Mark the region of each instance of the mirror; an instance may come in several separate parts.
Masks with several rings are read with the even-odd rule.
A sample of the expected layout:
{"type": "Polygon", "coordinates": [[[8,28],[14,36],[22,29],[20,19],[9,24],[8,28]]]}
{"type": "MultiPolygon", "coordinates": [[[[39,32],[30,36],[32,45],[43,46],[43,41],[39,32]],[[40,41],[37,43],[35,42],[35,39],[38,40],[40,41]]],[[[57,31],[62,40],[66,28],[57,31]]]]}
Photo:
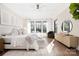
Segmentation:
{"type": "Polygon", "coordinates": [[[62,24],[61,28],[63,32],[67,32],[68,33],[72,31],[73,25],[71,21],[69,20],[65,20],[67,21],[63,21],[62,24]]]}

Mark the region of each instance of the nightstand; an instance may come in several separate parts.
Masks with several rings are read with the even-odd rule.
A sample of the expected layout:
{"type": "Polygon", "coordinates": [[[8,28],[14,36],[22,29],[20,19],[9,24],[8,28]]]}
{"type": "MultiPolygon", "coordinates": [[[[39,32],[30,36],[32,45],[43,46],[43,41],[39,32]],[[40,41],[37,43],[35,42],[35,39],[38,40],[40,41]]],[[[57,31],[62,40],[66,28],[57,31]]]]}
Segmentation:
{"type": "Polygon", "coordinates": [[[0,51],[4,51],[4,39],[2,38],[0,38],[0,51]]]}

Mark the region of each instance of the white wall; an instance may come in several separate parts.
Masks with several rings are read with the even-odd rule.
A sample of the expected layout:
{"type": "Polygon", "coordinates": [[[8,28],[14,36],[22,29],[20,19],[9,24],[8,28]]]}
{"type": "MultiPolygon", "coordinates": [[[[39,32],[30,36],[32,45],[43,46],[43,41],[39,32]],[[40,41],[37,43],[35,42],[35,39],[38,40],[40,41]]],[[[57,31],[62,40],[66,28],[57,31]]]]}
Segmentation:
{"type": "Polygon", "coordinates": [[[13,27],[12,26],[0,25],[0,34],[5,34],[10,33],[13,27]]]}
{"type": "Polygon", "coordinates": [[[12,28],[19,28],[17,27],[22,28],[23,22],[23,18],[22,18],[18,15],[12,11],[8,8],[1,4],[0,5],[0,34],[3,34],[11,32],[12,28]]]}
{"type": "Polygon", "coordinates": [[[69,7],[67,8],[61,13],[57,16],[58,24],[58,33],[61,32],[62,32],[61,27],[63,21],[66,20],[71,20],[73,24],[73,28],[71,32],[69,33],[71,34],[79,37],[79,20],[74,20],[72,17],[72,16],[69,11],[69,7]]]}

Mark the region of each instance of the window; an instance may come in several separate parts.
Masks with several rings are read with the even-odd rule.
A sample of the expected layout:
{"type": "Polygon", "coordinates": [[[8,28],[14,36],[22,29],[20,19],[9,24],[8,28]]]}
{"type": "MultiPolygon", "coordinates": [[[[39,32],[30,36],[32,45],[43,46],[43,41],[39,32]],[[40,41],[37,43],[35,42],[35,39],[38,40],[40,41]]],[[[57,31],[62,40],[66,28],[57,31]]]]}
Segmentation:
{"type": "Polygon", "coordinates": [[[57,20],[58,19],[54,20],[54,33],[57,33],[57,20]]]}
{"type": "Polygon", "coordinates": [[[34,32],[34,22],[32,20],[31,25],[31,32],[34,32]]]}
{"type": "Polygon", "coordinates": [[[47,24],[46,26],[47,22],[45,21],[31,21],[31,33],[35,32],[38,33],[46,33],[47,31],[47,26],[46,28],[47,24]]]}
{"type": "Polygon", "coordinates": [[[43,25],[43,33],[46,33],[47,32],[46,23],[44,20],[42,27],[43,25]]]}
{"type": "Polygon", "coordinates": [[[41,32],[42,31],[41,26],[41,21],[36,21],[36,32],[41,32]]]}

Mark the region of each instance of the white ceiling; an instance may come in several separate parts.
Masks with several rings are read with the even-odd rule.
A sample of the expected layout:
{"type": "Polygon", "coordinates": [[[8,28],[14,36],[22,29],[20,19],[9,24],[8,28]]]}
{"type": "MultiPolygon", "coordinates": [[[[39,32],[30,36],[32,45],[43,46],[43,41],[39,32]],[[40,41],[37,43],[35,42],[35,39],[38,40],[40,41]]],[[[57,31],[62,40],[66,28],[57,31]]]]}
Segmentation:
{"type": "Polygon", "coordinates": [[[63,3],[39,3],[39,9],[36,9],[36,7],[37,3],[25,3],[27,4],[23,3],[4,3],[5,7],[6,6],[21,16],[27,19],[36,19],[40,18],[38,19],[43,18],[53,18],[59,14],[60,12],[61,14],[61,10],[62,11],[70,5],[66,3],[67,4],[63,3]]]}

